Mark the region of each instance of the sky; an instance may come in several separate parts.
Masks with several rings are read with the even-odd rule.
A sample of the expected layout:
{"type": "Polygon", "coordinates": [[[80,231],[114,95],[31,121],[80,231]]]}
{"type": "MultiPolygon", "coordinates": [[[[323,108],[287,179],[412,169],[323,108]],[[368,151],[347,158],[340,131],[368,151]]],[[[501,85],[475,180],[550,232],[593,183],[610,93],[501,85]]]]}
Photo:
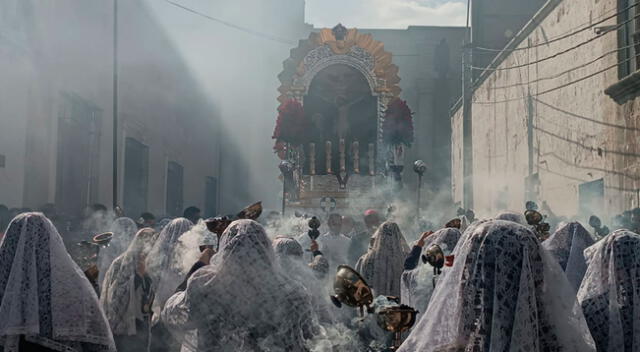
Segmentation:
{"type": "Polygon", "coordinates": [[[306,0],[306,22],[317,27],[332,27],[340,22],[347,27],[370,28],[396,28],[403,29],[410,25],[457,26],[465,25],[466,19],[466,0],[306,0]]]}

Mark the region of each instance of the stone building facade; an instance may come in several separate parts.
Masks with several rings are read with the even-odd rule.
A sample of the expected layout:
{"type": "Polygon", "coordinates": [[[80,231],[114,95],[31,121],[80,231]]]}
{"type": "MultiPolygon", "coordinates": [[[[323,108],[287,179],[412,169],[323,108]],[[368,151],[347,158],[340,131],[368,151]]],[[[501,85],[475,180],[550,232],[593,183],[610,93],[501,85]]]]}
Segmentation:
{"type": "MultiPolygon", "coordinates": [[[[77,217],[88,204],[101,203],[111,209],[112,199],[113,30],[114,2],[93,2],[66,0],[47,1],[9,0],[0,6],[0,205],[37,209],[46,203],[54,203],[62,216],[77,217]]],[[[142,211],[152,211],[156,216],[181,214],[184,206],[195,205],[210,213],[216,213],[218,193],[216,182],[218,175],[217,111],[200,89],[182,59],[150,12],[145,1],[118,1],[119,53],[118,57],[119,93],[118,163],[119,201],[128,216],[137,218],[142,211]]]]}
{"type": "MultiPolygon", "coordinates": [[[[628,3],[612,0],[549,0],[474,82],[472,106],[473,187],[474,209],[484,215],[490,215],[502,209],[523,210],[525,200],[545,201],[557,215],[587,217],[591,214],[612,216],[626,209],[638,206],[640,140],[638,111],[640,104],[635,98],[635,64],[632,41],[625,33],[633,33],[635,10],[628,3]],[[629,71],[628,62],[634,62],[633,68],[629,71]]],[[[463,201],[463,110],[459,104],[452,112],[452,161],[453,169],[452,192],[454,200],[463,201]]]]}

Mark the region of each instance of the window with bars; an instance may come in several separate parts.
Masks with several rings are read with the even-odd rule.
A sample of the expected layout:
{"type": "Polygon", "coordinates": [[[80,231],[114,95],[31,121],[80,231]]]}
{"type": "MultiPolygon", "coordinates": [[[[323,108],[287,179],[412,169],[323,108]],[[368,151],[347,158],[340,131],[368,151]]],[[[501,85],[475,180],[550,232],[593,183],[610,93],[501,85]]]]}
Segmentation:
{"type": "Polygon", "coordinates": [[[623,78],[631,74],[640,69],[640,0],[618,0],[618,10],[619,8],[618,22],[619,26],[618,31],[618,40],[620,50],[618,54],[619,64],[619,78],[623,78]]]}

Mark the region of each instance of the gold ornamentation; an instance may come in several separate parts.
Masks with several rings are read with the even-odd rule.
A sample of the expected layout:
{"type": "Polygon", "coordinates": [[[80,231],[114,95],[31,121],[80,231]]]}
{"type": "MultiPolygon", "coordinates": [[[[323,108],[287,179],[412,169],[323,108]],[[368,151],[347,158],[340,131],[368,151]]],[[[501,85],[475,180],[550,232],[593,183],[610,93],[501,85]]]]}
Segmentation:
{"type": "Polygon", "coordinates": [[[398,73],[398,67],[392,63],[392,54],[384,50],[384,44],[374,39],[371,34],[360,33],[354,28],[348,29],[342,40],[337,40],[331,28],[325,28],[318,32],[310,34],[307,40],[300,41],[299,46],[291,51],[291,56],[283,63],[284,69],[279,76],[281,84],[278,90],[280,94],[278,101],[282,102],[292,97],[297,97],[304,88],[294,86],[294,82],[305,74],[304,59],[309,52],[323,45],[327,45],[335,55],[344,55],[350,52],[351,48],[355,46],[362,48],[374,58],[374,65],[373,74],[382,82],[373,89],[380,93],[387,93],[394,97],[399,96],[401,90],[398,84],[400,80],[398,73]]]}

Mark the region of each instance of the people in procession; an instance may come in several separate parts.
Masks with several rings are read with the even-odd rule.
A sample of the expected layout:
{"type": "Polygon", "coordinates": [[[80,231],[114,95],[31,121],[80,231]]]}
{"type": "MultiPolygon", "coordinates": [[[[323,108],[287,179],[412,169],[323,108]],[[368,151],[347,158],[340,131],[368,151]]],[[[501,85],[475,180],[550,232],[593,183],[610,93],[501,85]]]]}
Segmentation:
{"type": "Polygon", "coordinates": [[[122,217],[114,220],[111,226],[110,231],[114,234],[107,247],[101,248],[98,254],[98,259],[97,266],[99,275],[97,282],[99,286],[102,282],[106,272],[116,258],[126,251],[134,237],[138,228],[136,223],[131,219],[126,217],[122,217]]]}
{"type": "Polygon", "coordinates": [[[373,242],[369,249],[358,261],[355,268],[363,277],[373,290],[376,296],[380,295],[389,296],[400,297],[400,281],[404,266],[405,259],[409,253],[409,248],[404,237],[396,223],[387,221],[380,226],[372,238],[373,242]]]}
{"type": "Polygon", "coordinates": [[[359,258],[365,253],[366,253],[371,243],[371,239],[374,234],[382,222],[382,218],[376,210],[369,209],[364,212],[363,219],[365,227],[364,231],[355,234],[351,238],[348,253],[349,261],[350,265],[355,266],[359,258]]]}
{"type": "Polygon", "coordinates": [[[425,312],[436,283],[436,279],[439,274],[430,263],[426,263],[420,264],[422,253],[432,245],[436,245],[444,253],[446,262],[443,264],[448,266],[444,271],[448,270],[453,264],[454,259],[452,253],[461,235],[460,230],[453,228],[445,228],[434,232],[430,231],[426,232],[417,240],[410,253],[406,258],[404,264],[404,270],[401,280],[401,302],[416,309],[420,312],[425,312]]]}
{"type": "Polygon", "coordinates": [[[588,265],[578,293],[578,298],[598,351],[613,351],[628,352],[640,350],[640,316],[638,312],[640,308],[640,256],[640,235],[627,230],[616,230],[584,251],[588,265]]]}
{"type": "Polygon", "coordinates": [[[590,233],[578,222],[571,222],[562,225],[547,239],[542,242],[542,246],[551,253],[561,266],[575,290],[577,293],[587,268],[586,260],[583,252],[587,248],[593,245],[595,241],[590,233]]]}
{"type": "Polygon", "coordinates": [[[153,244],[154,232],[150,227],[139,230],[125,252],[116,258],[110,266],[104,277],[100,298],[100,302],[110,325],[118,351],[122,352],[146,351],[150,344],[150,326],[152,313],[151,309],[154,297],[150,277],[146,271],[145,260],[153,244]]]}
{"type": "Polygon", "coordinates": [[[595,351],[595,345],[589,333],[585,319],[577,304],[573,289],[561,269],[548,252],[541,247],[534,233],[529,229],[512,221],[490,220],[471,227],[464,234],[457,245],[453,267],[443,277],[436,287],[428,307],[398,351],[505,351],[522,349],[534,351],[595,351]]]}
{"type": "Polygon", "coordinates": [[[272,245],[262,226],[253,220],[238,220],[231,224],[222,235],[219,252],[211,258],[204,259],[202,267],[194,271],[184,291],[178,292],[169,299],[162,313],[162,321],[171,328],[184,331],[195,330],[197,335],[195,350],[200,352],[213,351],[257,351],[270,350],[293,351],[308,351],[305,341],[312,338],[315,332],[314,313],[311,309],[311,300],[304,287],[282,273],[277,266],[272,245]]]}
{"type": "Polygon", "coordinates": [[[0,245],[0,345],[6,351],[32,351],[36,352],[53,351],[117,351],[110,327],[93,288],[83,273],[70,257],[56,228],[42,213],[22,213],[12,220],[0,245]]]}
{"type": "Polygon", "coordinates": [[[7,351],[265,351],[368,350],[391,344],[391,336],[377,325],[378,304],[395,304],[393,299],[417,311],[417,320],[398,351],[503,351],[515,346],[531,346],[535,350],[580,351],[634,351],[640,346],[634,313],[636,301],[636,252],[640,251],[640,234],[619,229],[597,241],[579,222],[563,223],[546,241],[540,241],[518,213],[505,212],[492,219],[475,220],[463,233],[453,227],[424,232],[410,249],[397,223],[389,221],[380,224],[377,212],[368,210],[363,220],[370,231],[367,248],[353,267],[373,290],[374,304],[363,311],[365,320],[355,320],[358,310],[346,307],[338,308],[330,304],[336,266],[349,263],[349,254],[360,234],[349,239],[341,233],[351,228],[338,213],[327,216],[327,231],[314,241],[305,233],[306,245],[292,237],[279,235],[270,240],[265,228],[253,220],[236,220],[226,228],[219,240],[203,223],[196,227],[185,217],[166,221],[159,235],[152,227],[139,229],[131,218],[116,218],[109,229],[114,235],[108,247],[102,247],[96,260],[102,278],[98,297],[85,277],[68,253],[54,224],[41,213],[20,213],[8,225],[4,239],[0,239],[0,318],[0,345],[7,351]],[[437,267],[429,260],[431,253],[441,253],[446,260],[437,267]]]}

